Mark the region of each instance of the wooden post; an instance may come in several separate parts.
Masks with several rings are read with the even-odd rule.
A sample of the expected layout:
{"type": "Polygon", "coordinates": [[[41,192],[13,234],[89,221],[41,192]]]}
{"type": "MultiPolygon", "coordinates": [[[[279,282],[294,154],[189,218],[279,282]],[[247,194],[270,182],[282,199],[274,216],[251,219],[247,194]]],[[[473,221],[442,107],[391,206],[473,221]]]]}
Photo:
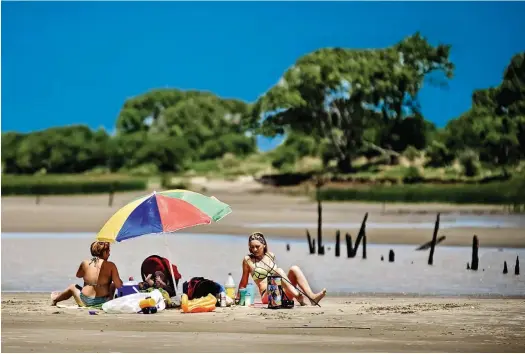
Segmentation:
{"type": "Polygon", "coordinates": [[[366,232],[365,230],[363,237],[362,255],[362,258],[365,259],[367,258],[366,248],[367,242],[366,232]]]}
{"type": "Polygon", "coordinates": [[[108,206],[111,207],[112,207],[113,203],[115,187],[113,183],[112,183],[110,187],[109,194],[108,206]]]}
{"type": "MultiPolygon", "coordinates": [[[[416,251],[425,250],[429,249],[431,247],[432,241],[432,240],[420,246],[416,249],[416,251]]],[[[440,243],[446,239],[446,236],[442,235],[444,236],[440,236],[436,241],[436,245],[440,243]]]]}
{"type": "Polygon", "coordinates": [[[503,274],[507,274],[508,272],[507,263],[508,262],[504,261],[503,274]]]}
{"type": "Polygon", "coordinates": [[[36,202],[35,200],[37,206],[38,205],[40,204],[40,196],[38,193],[36,196],[36,202]]]}
{"type": "Polygon", "coordinates": [[[478,270],[479,261],[478,254],[479,243],[478,238],[475,234],[473,237],[472,253],[471,266],[471,270],[478,270]]]}
{"type": "Polygon", "coordinates": [[[437,214],[437,215],[432,241],[430,248],[430,251],[428,261],[428,265],[433,265],[433,259],[437,237],[438,232],[439,228],[440,218],[440,213],[437,214]]]}
{"type": "Polygon", "coordinates": [[[290,251],[290,245],[288,242],[286,245],[286,250],[289,251],[290,251]]]}
{"type": "Polygon", "coordinates": [[[348,233],[346,233],[346,237],[347,253],[347,257],[349,258],[353,258],[354,256],[352,244],[352,238],[350,234],[348,233]]]}
{"type": "MultiPolygon", "coordinates": [[[[355,255],[361,242],[361,240],[365,235],[366,226],[366,222],[368,217],[368,213],[366,213],[363,219],[357,238],[355,244],[353,253],[355,257],[355,255]]],[[[364,253],[366,257],[366,250],[364,253]]]]}
{"type": "Polygon", "coordinates": [[[515,275],[519,275],[520,273],[519,260],[519,256],[517,256],[515,266],[515,275]]]}
{"type": "Polygon", "coordinates": [[[393,250],[391,249],[390,248],[388,259],[389,262],[394,262],[395,260],[395,255],[393,250]]]}
{"type": "Polygon", "coordinates": [[[338,257],[340,256],[340,230],[338,230],[336,231],[335,244],[335,256],[338,257]]]}
{"type": "Polygon", "coordinates": [[[324,246],[322,242],[322,205],[320,195],[320,189],[322,185],[322,182],[319,178],[316,184],[316,196],[318,207],[318,231],[317,236],[318,254],[320,255],[324,255],[325,251],[324,246]]]}
{"type": "Polygon", "coordinates": [[[309,250],[310,254],[315,254],[315,239],[312,239],[310,234],[308,230],[306,230],[307,240],[308,240],[309,250]]]}

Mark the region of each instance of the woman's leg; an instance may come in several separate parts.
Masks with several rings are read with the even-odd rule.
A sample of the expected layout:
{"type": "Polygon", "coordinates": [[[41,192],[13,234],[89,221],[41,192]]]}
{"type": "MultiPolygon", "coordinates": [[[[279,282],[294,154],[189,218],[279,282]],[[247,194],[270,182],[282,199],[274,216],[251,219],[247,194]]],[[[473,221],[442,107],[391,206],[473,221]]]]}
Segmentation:
{"type": "Polygon", "coordinates": [[[303,306],[307,305],[306,304],[304,300],[304,296],[296,289],[292,282],[288,278],[285,273],[281,268],[277,268],[276,271],[282,278],[287,279],[282,281],[283,288],[286,294],[289,298],[294,298],[303,306]]]}
{"type": "Polygon", "coordinates": [[[69,299],[73,296],[75,300],[79,306],[83,306],[83,302],[80,298],[80,291],[76,288],[75,284],[71,284],[62,292],[54,292],[51,294],[52,306],[56,306],[57,303],[69,299]]]}
{"type": "MultiPolygon", "coordinates": [[[[326,295],[326,289],[324,289],[320,292],[316,294],[312,291],[308,282],[302,271],[299,267],[294,265],[290,269],[288,273],[288,277],[291,283],[295,286],[300,287],[303,292],[317,303],[326,295]]],[[[313,305],[316,304],[311,301],[313,305]]]]}

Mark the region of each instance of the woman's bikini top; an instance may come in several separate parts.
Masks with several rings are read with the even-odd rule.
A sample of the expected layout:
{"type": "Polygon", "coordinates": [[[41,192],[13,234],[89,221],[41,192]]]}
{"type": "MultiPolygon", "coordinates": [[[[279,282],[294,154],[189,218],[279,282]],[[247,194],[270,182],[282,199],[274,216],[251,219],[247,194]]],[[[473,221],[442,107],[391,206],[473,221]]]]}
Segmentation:
{"type": "MultiPolygon", "coordinates": [[[[109,283],[103,284],[92,283],[84,282],[84,286],[100,287],[104,287],[109,285],[109,283]]],[[[88,264],[91,265],[91,263],[95,263],[95,267],[99,259],[98,257],[93,257],[92,259],[91,257],[91,262],[88,264]]],[[[97,280],[100,273],[101,267],[100,269],[99,267],[99,272],[97,276],[97,280]]]]}
{"type": "Polygon", "coordinates": [[[267,251],[263,257],[268,256],[272,261],[273,265],[267,264],[266,262],[260,261],[253,261],[252,258],[254,258],[253,254],[250,254],[245,257],[246,262],[247,262],[251,269],[251,274],[253,281],[261,280],[255,277],[254,276],[254,270],[259,267],[256,263],[262,263],[262,267],[261,265],[260,268],[262,268],[268,271],[270,271],[274,268],[276,267],[275,262],[275,255],[267,251]]]}

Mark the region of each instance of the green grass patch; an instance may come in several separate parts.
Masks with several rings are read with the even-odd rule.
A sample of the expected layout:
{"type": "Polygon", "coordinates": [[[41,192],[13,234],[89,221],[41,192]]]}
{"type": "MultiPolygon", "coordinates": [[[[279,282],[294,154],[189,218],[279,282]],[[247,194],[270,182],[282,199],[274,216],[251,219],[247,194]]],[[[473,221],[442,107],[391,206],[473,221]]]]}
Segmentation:
{"type": "Polygon", "coordinates": [[[133,177],[122,175],[109,174],[107,175],[37,175],[33,176],[25,175],[2,175],[1,187],[2,195],[6,196],[13,195],[56,195],[79,194],[106,193],[112,191],[116,192],[145,190],[148,182],[146,178],[133,177]]]}
{"type": "Polygon", "coordinates": [[[396,202],[415,203],[434,202],[464,204],[489,204],[512,205],[525,205],[525,180],[514,180],[507,182],[499,182],[483,184],[465,184],[443,185],[421,184],[418,185],[364,186],[357,188],[333,188],[333,187],[322,189],[320,193],[321,199],[327,201],[359,201],[382,202],[396,202]]]}

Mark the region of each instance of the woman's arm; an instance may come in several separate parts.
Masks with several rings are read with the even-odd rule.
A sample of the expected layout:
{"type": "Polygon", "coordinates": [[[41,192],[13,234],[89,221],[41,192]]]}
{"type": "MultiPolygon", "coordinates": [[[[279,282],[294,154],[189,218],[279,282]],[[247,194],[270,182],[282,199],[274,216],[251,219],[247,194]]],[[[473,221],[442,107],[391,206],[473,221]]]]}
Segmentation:
{"type": "Polygon", "coordinates": [[[123,285],[123,283],[121,279],[120,278],[118,270],[115,264],[111,262],[112,266],[111,271],[111,279],[115,284],[115,286],[117,289],[122,287],[123,285]]]}
{"type": "Polygon", "coordinates": [[[82,261],[81,264],[80,264],[76,274],[77,279],[78,278],[83,278],[85,273],[84,270],[84,265],[85,261],[82,261]]]}
{"type": "Polygon", "coordinates": [[[250,272],[250,268],[245,259],[243,259],[243,265],[242,263],[243,273],[241,279],[239,283],[238,289],[236,297],[236,300],[240,299],[240,291],[238,291],[242,288],[246,288],[246,287],[248,283],[250,272]]]}

